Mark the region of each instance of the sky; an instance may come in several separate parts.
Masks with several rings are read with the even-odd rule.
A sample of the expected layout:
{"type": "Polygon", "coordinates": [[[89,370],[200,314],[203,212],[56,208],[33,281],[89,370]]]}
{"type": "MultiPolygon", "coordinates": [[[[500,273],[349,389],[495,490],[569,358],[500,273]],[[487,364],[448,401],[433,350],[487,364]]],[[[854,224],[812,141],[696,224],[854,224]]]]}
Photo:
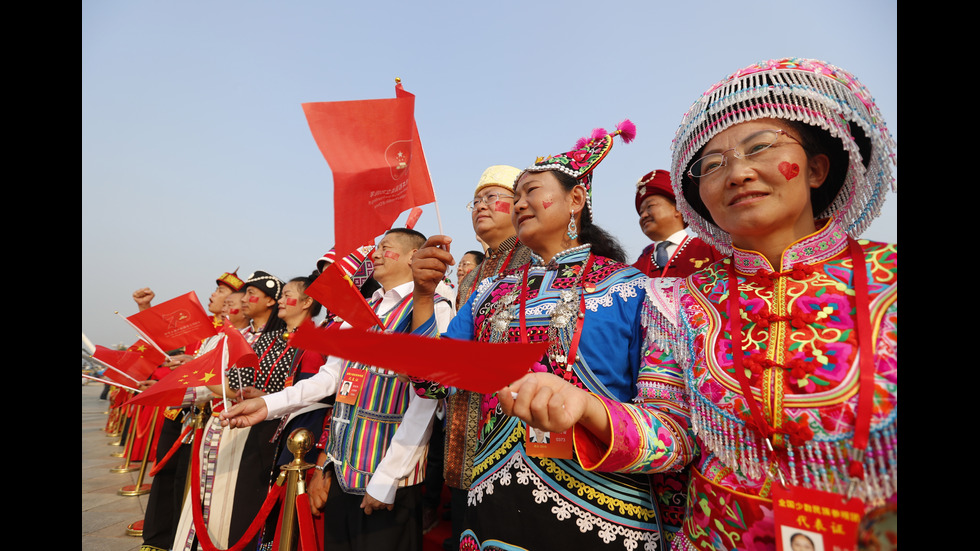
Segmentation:
{"type": "MultiPolygon", "coordinates": [[[[670,144],[683,114],[704,90],[741,67],[768,59],[796,56],[821,59],[850,71],[869,89],[897,143],[897,2],[861,0],[666,3],[652,0],[589,2],[575,0],[364,2],[294,0],[290,2],[82,0],[82,332],[98,345],[132,344],[139,336],[120,318],[136,312],[131,292],[145,286],[154,290],[157,303],[193,291],[205,304],[219,274],[237,269],[242,278],[259,269],[285,279],[308,274],[333,243],[333,184],[330,169],[314,142],[301,107],[306,102],[393,98],[396,76],[415,97],[415,116],[438,203],[425,205],[416,229],[427,235],[443,233],[454,238],[453,253],[479,248],[465,207],[484,168],[501,163],[526,168],[538,157],[565,152],[595,127],[611,129],[626,117],[637,125],[637,137],[630,145],[618,141],[594,174],[595,221],[619,239],[632,260],[648,242],[638,226],[633,199],[637,180],[652,169],[670,169],[670,144]]],[[[897,195],[890,192],[880,217],[861,237],[897,243],[897,195]]]]}

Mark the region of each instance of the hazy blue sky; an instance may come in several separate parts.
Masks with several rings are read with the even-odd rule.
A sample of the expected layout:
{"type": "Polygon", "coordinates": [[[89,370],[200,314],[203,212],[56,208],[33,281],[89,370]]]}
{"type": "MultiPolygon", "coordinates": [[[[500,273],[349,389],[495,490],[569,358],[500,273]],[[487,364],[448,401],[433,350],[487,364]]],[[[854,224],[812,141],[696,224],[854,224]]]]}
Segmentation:
{"type": "MultiPolygon", "coordinates": [[[[611,128],[625,117],[637,124],[638,136],[632,144],[617,144],[595,173],[594,204],[597,222],[618,237],[634,259],[645,244],[633,206],[634,183],[650,169],[669,168],[671,140],[684,112],[700,93],[738,68],[770,58],[796,56],[822,59],[851,71],[871,90],[897,142],[897,10],[895,1],[656,2],[500,1],[489,3],[454,2],[214,1],[137,2],[116,0],[82,1],[82,330],[98,344],[132,343],[138,337],[112,312],[135,313],[131,291],[149,285],[162,301],[193,290],[205,302],[219,273],[239,267],[239,276],[263,269],[284,279],[307,274],[333,243],[332,177],[304,119],[301,103],[393,97],[395,76],[416,96],[416,118],[439,205],[444,232],[454,237],[456,254],[477,247],[465,206],[482,171],[493,163],[527,167],[539,156],[564,152],[595,127],[611,128]]],[[[897,242],[897,195],[889,194],[882,216],[863,236],[883,241],[897,242]]],[[[438,232],[436,209],[429,204],[416,228],[428,235],[438,232]]]]}

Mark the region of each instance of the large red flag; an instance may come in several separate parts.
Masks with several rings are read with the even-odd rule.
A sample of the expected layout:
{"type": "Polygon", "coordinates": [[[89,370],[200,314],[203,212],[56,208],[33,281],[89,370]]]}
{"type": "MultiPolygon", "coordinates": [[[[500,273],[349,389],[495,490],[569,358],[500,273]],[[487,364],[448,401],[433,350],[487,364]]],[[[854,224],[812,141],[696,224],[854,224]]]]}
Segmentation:
{"type": "Polygon", "coordinates": [[[546,351],[548,343],[488,343],[441,338],[437,339],[402,333],[388,333],[350,329],[320,328],[295,332],[289,343],[297,348],[334,356],[457,388],[490,394],[514,382],[529,371],[535,362],[540,360],[546,351]],[[467,358],[464,363],[459,358],[467,358]]]}
{"type": "Polygon", "coordinates": [[[192,291],[130,316],[126,319],[164,350],[171,350],[186,346],[196,346],[201,340],[218,334],[211,319],[200,303],[195,292],[192,291]]]}
{"type": "Polygon", "coordinates": [[[414,95],[403,91],[400,84],[396,88],[396,99],[306,103],[302,105],[314,139],[333,172],[334,195],[335,248],[339,257],[390,229],[399,215],[409,208],[435,200],[414,121],[414,95]]]}
{"type": "Polygon", "coordinates": [[[173,370],[170,374],[129,400],[122,405],[135,404],[143,404],[149,406],[176,406],[181,404],[185,390],[189,387],[221,384],[222,355],[222,344],[173,370]]]}
{"type": "Polygon", "coordinates": [[[334,262],[328,266],[304,292],[316,300],[331,312],[354,327],[367,330],[375,326],[384,326],[377,315],[358,290],[350,276],[340,269],[339,262],[334,262]]]}
{"type": "Polygon", "coordinates": [[[110,380],[129,386],[133,386],[133,381],[143,381],[149,379],[155,368],[165,361],[166,356],[141,339],[125,350],[116,350],[97,345],[93,357],[130,376],[133,380],[112,369],[106,370],[104,377],[110,380]]]}

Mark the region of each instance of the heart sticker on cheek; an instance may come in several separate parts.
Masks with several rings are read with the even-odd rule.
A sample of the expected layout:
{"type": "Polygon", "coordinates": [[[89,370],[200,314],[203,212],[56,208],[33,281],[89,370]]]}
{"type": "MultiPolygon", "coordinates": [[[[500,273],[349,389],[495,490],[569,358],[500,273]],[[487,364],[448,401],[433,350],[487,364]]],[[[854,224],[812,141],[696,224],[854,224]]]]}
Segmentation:
{"type": "Polygon", "coordinates": [[[391,251],[385,251],[383,255],[386,258],[390,258],[395,261],[399,260],[400,255],[398,253],[391,251]]]}
{"type": "Polygon", "coordinates": [[[547,201],[547,200],[542,202],[542,205],[544,209],[548,209],[549,207],[553,205],[553,201],[547,201]]]}
{"type": "Polygon", "coordinates": [[[778,169],[786,179],[786,180],[790,180],[794,178],[799,174],[800,170],[799,165],[795,163],[791,163],[784,161],[779,164],[778,169]]]}
{"type": "Polygon", "coordinates": [[[498,201],[495,203],[494,210],[498,212],[509,214],[511,211],[511,204],[503,201],[498,201]]]}

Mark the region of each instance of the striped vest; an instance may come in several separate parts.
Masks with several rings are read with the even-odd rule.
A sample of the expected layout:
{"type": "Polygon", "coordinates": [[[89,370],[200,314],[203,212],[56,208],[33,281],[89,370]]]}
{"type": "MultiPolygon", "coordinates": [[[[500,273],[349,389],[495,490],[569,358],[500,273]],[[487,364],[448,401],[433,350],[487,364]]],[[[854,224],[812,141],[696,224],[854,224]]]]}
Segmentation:
{"type": "MultiPolygon", "coordinates": [[[[410,397],[414,392],[411,384],[398,381],[396,373],[347,360],[344,364],[341,374],[341,382],[351,368],[363,369],[366,373],[355,404],[335,402],[329,439],[325,449],[330,460],[334,462],[336,477],[345,493],[363,495],[372,476],[384,457],[410,403],[410,397]]],[[[412,295],[410,294],[386,314],[379,316],[388,332],[409,332],[412,319],[412,295]]],[[[406,478],[399,480],[399,487],[409,486],[420,483],[424,480],[426,462],[424,453],[406,478]]],[[[436,296],[436,301],[447,301],[442,297],[436,296]]],[[[377,308],[377,303],[372,303],[372,307],[377,308]]]]}

